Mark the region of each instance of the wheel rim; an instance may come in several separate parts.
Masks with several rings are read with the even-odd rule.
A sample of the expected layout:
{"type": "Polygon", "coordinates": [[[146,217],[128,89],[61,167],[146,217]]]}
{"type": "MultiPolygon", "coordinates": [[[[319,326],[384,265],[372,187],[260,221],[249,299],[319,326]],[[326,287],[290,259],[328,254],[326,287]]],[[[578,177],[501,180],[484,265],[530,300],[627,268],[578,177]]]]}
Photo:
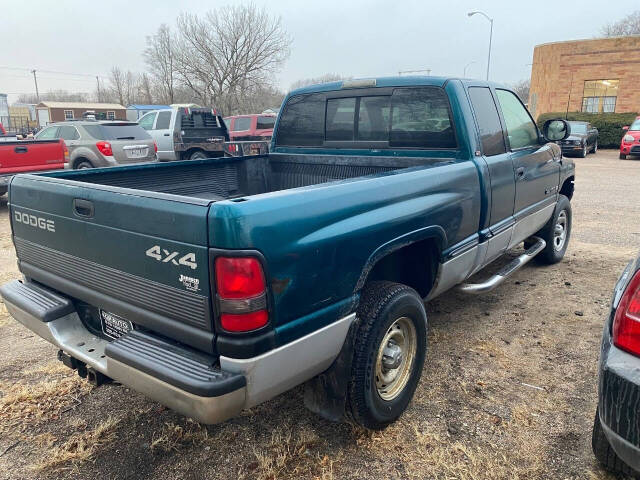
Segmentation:
{"type": "Polygon", "coordinates": [[[553,240],[554,244],[554,249],[559,252],[564,247],[566,240],[568,223],[568,219],[566,211],[562,210],[559,214],[554,228],[554,236],[553,240]]]}
{"type": "Polygon", "coordinates": [[[598,148],[598,144],[596,140],[594,147],[594,153],[596,153],[598,148]]]}
{"type": "Polygon", "coordinates": [[[587,152],[587,149],[586,144],[583,148],[583,150],[582,155],[585,156],[586,156],[587,152]]]}
{"type": "Polygon", "coordinates": [[[89,165],[85,164],[81,164],[78,168],[79,169],[85,169],[92,168],[89,165]]]}
{"type": "Polygon", "coordinates": [[[415,327],[411,319],[403,316],[394,321],[385,334],[378,350],[376,362],[376,388],[379,395],[384,401],[391,401],[400,395],[410,379],[417,350],[417,336],[415,327]]]}

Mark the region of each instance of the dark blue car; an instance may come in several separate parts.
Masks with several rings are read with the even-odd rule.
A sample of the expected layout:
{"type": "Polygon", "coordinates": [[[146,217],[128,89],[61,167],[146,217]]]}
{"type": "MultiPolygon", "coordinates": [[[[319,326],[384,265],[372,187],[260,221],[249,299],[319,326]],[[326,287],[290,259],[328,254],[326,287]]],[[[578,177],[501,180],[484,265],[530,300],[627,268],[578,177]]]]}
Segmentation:
{"type": "Polygon", "coordinates": [[[599,368],[598,405],[593,431],[592,444],[595,456],[609,470],[635,476],[640,475],[640,257],[627,266],[616,285],[610,313],[604,328],[599,368]]]}

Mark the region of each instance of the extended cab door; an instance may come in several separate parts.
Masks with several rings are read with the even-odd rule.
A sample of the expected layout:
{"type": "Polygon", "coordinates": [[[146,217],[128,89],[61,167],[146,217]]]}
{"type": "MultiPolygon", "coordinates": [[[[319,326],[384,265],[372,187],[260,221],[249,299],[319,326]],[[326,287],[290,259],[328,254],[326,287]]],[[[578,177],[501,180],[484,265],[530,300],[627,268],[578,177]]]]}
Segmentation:
{"type": "Polygon", "coordinates": [[[513,246],[539,230],[550,217],[554,209],[559,182],[560,166],[554,158],[552,147],[543,141],[531,116],[517,96],[513,92],[503,89],[495,89],[506,130],[507,142],[515,171],[515,191],[514,214],[516,222],[510,245],[513,246]]]}

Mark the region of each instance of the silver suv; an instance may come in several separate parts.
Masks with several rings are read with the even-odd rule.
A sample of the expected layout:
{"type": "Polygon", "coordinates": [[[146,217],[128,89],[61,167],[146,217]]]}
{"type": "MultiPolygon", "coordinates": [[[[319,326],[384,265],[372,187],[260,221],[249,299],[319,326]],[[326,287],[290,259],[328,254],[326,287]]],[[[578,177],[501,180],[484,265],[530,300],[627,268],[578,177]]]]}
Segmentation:
{"type": "Polygon", "coordinates": [[[69,168],[74,169],[115,166],[121,164],[155,161],[157,148],[155,142],[146,131],[135,122],[117,121],[99,121],[83,120],[54,123],[46,127],[34,137],[39,140],[63,138],[69,150],[69,168]]]}

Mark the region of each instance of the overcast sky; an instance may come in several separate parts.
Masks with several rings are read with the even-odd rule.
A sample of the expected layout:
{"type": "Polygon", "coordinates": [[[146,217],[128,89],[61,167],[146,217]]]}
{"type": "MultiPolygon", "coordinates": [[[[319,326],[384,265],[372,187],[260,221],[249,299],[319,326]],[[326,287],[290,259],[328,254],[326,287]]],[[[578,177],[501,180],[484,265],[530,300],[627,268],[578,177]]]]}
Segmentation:
{"type": "MultiPolygon", "coordinates": [[[[603,24],[620,19],[624,14],[638,8],[638,0],[595,1],[539,0],[534,1],[494,0],[433,1],[425,0],[324,0],[315,2],[300,0],[254,0],[255,4],[282,18],[283,24],[293,39],[290,57],[275,81],[285,91],[295,80],[332,73],[356,77],[395,75],[398,71],[431,69],[432,74],[462,76],[466,64],[468,77],[485,78],[490,23],[481,16],[466,17],[469,10],[482,10],[495,19],[490,79],[505,83],[512,83],[530,76],[533,48],[538,43],[596,37],[603,24]]],[[[48,71],[106,76],[113,65],[139,72],[145,68],[142,56],[146,36],[153,33],[162,22],[173,26],[176,16],[182,11],[197,13],[231,4],[247,3],[239,0],[204,1],[195,0],[57,1],[31,0],[25,3],[2,0],[0,6],[0,93],[9,93],[11,102],[22,92],[34,93],[33,77],[27,70],[9,69],[3,67],[27,68],[48,71]]],[[[38,74],[39,92],[55,89],[89,92],[95,90],[95,78],[42,72],[38,74]]]]}

